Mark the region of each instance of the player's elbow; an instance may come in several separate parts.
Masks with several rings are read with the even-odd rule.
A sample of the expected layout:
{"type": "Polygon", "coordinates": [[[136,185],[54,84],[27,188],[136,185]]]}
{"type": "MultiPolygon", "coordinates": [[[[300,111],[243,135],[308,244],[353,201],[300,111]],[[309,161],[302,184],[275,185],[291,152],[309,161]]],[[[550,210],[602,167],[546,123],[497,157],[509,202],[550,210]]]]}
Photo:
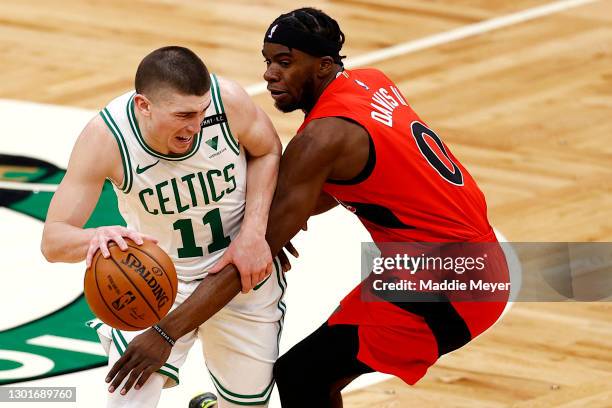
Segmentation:
{"type": "Polygon", "coordinates": [[[40,248],[41,252],[45,259],[49,262],[54,263],[59,261],[59,257],[57,249],[53,246],[48,237],[43,234],[43,239],[42,237],[40,248]]]}
{"type": "Polygon", "coordinates": [[[53,253],[44,239],[41,242],[40,248],[41,252],[45,259],[49,262],[55,262],[54,254],[53,253]]]}

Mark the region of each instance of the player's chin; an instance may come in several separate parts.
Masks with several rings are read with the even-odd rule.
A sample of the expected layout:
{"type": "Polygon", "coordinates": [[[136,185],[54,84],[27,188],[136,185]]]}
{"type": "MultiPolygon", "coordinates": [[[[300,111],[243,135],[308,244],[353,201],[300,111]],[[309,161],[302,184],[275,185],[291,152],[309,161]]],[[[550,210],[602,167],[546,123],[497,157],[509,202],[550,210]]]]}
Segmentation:
{"type": "Polygon", "coordinates": [[[286,98],[283,99],[279,100],[275,100],[274,104],[277,109],[284,113],[287,113],[292,112],[300,108],[299,107],[298,105],[295,101],[291,100],[286,100],[286,98]]]}

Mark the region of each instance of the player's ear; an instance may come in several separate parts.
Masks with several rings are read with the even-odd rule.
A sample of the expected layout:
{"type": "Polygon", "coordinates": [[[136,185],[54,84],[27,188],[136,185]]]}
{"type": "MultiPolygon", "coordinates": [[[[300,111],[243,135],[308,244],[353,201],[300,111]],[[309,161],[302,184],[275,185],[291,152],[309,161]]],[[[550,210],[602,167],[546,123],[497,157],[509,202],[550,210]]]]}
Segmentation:
{"type": "Polygon", "coordinates": [[[148,116],[150,115],[151,107],[151,103],[147,97],[141,94],[136,94],[134,97],[134,104],[135,106],[143,115],[148,116]]]}
{"type": "Polygon", "coordinates": [[[327,76],[331,73],[334,68],[334,59],[328,56],[325,56],[320,58],[319,64],[318,75],[322,78],[327,76]]]}

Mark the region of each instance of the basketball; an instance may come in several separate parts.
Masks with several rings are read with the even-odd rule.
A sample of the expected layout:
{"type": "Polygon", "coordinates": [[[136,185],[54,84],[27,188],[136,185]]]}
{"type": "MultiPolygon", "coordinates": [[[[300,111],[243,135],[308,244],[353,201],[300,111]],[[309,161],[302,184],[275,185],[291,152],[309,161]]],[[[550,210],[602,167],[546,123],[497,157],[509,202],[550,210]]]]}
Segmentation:
{"type": "Polygon", "coordinates": [[[117,329],[132,331],[145,329],[152,326],[167,314],[174,302],[177,292],[177,277],[175,268],[169,256],[159,246],[146,239],[142,245],[138,245],[129,239],[124,238],[129,248],[123,252],[115,242],[110,242],[108,246],[110,257],[106,260],[99,249],[95,254],[90,267],[86,271],[84,281],[84,293],[90,308],[97,317],[107,324],[117,329]]]}

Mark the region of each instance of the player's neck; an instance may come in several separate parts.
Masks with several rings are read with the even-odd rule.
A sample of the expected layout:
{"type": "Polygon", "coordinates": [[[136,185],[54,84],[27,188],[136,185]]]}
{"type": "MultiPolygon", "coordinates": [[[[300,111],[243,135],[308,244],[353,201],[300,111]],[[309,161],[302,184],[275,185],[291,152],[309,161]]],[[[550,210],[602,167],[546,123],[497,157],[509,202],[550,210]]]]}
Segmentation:
{"type": "Polygon", "coordinates": [[[312,100],[303,107],[302,110],[306,116],[313,109],[316,104],[318,100],[325,90],[338,76],[344,69],[341,65],[337,65],[337,67],[331,74],[326,77],[322,79],[318,86],[315,86],[313,95],[312,100]]]}

